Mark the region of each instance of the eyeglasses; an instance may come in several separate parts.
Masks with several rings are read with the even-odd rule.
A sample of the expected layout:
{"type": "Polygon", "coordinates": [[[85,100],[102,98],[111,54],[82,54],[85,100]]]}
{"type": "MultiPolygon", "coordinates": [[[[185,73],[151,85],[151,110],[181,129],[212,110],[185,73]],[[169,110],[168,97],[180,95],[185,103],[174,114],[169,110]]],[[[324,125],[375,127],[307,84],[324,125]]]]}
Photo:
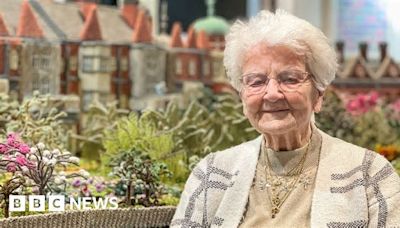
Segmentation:
{"type": "Polygon", "coordinates": [[[243,75],[241,81],[244,86],[245,91],[250,94],[258,94],[266,91],[267,86],[271,79],[277,80],[280,89],[284,92],[293,92],[297,91],[299,87],[309,79],[310,73],[302,71],[296,70],[287,70],[281,72],[277,74],[275,78],[268,77],[268,75],[260,73],[252,73],[243,75]]]}

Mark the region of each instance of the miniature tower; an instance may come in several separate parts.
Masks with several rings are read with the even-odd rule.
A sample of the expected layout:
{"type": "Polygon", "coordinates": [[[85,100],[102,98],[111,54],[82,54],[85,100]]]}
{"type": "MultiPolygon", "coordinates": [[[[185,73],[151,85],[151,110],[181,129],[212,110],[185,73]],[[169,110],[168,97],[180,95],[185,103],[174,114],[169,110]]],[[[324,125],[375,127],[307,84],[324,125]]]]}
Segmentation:
{"type": "Polygon", "coordinates": [[[153,43],[153,40],[151,32],[150,18],[146,15],[145,11],[141,10],[138,15],[132,37],[133,44],[131,45],[130,58],[131,67],[130,76],[132,83],[131,97],[130,106],[132,109],[139,110],[147,106],[152,100],[157,99],[157,95],[162,95],[165,86],[166,70],[166,50],[153,43]]]}

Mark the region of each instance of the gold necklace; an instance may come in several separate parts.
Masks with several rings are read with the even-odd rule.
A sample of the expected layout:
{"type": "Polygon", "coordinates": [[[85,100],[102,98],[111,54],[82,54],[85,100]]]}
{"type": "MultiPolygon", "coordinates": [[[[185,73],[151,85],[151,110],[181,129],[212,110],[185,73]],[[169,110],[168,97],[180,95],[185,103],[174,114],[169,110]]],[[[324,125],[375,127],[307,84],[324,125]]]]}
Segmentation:
{"type": "Polygon", "coordinates": [[[280,195],[282,191],[276,192],[277,187],[282,186],[282,181],[275,175],[273,173],[271,162],[270,162],[267,151],[265,149],[265,145],[263,148],[263,153],[265,153],[268,164],[268,168],[265,169],[268,179],[272,180],[272,184],[270,186],[270,194],[268,194],[272,207],[271,214],[274,219],[279,212],[281,207],[286,200],[292,192],[299,181],[301,175],[303,171],[305,162],[309,149],[311,143],[311,139],[307,146],[306,150],[304,154],[297,165],[293,167],[290,171],[286,173],[285,177],[286,176],[293,178],[286,187],[286,190],[281,198],[280,195]]]}

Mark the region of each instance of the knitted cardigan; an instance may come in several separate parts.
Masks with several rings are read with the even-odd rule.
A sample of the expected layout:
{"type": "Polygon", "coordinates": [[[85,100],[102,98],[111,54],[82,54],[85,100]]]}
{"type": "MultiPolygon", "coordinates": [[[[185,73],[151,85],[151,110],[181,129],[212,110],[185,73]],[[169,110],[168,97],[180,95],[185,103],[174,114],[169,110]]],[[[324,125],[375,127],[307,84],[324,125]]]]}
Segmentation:
{"type": "MultiPolygon", "coordinates": [[[[386,159],[376,153],[332,137],[320,131],[322,138],[320,159],[312,202],[311,217],[311,227],[400,227],[400,179],[391,165],[386,159]]],[[[262,136],[258,138],[220,152],[209,154],[193,170],[186,184],[174,217],[171,223],[171,227],[238,227],[245,211],[251,185],[254,177],[259,154],[262,136]]]]}

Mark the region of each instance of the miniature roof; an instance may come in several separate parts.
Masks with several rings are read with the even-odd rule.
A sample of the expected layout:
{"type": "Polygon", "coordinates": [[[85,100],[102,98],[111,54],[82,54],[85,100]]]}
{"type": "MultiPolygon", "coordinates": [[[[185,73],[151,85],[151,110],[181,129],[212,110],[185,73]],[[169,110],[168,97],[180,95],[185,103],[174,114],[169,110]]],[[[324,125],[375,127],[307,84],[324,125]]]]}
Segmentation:
{"type": "MultiPolygon", "coordinates": [[[[42,30],[44,38],[51,40],[70,40],[79,41],[81,30],[85,22],[82,17],[81,9],[81,5],[75,2],[57,3],[52,0],[37,0],[33,1],[27,1],[32,13],[35,17],[38,25],[42,30]]],[[[122,11],[118,8],[113,6],[97,5],[97,16],[102,37],[102,40],[112,42],[131,42],[132,36],[132,30],[121,15],[122,11]]],[[[8,28],[9,36],[15,36],[16,32],[13,28],[18,28],[18,17],[15,16],[21,14],[21,9],[22,0],[0,0],[0,11],[2,14],[5,26],[8,28]]]]}
{"type": "Polygon", "coordinates": [[[338,77],[344,79],[353,77],[357,75],[355,75],[356,67],[360,67],[365,71],[366,77],[367,78],[375,79],[376,77],[375,73],[373,71],[368,64],[364,58],[360,56],[357,56],[357,57],[350,59],[344,68],[345,69],[341,72],[337,72],[338,77]]]}
{"type": "Polygon", "coordinates": [[[198,32],[196,43],[197,48],[202,49],[210,49],[209,37],[208,36],[204,30],[200,30],[202,31],[198,32]]]}
{"type": "Polygon", "coordinates": [[[97,9],[96,7],[92,7],[85,20],[85,23],[81,31],[80,35],[80,39],[83,40],[102,40],[101,30],[100,27],[97,15],[97,9]]]}
{"type": "Polygon", "coordinates": [[[91,2],[81,2],[79,3],[80,5],[80,12],[84,19],[85,20],[86,20],[94,7],[95,9],[97,5],[95,3],[91,2]]]}
{"type": "Polygon", "coordinates": [[[194,27],[197,32],[203,30],[209,35],[224,35],[228,32],[229,28],[229,25],[225,19],[221,17],[215,15],[215,8],[216,0],[206,0],[205,3],[207,7],[207,17],[199,19],[194,22],[194,27]]]}
{"type": "Polygon", "coordinates": [[[182,32],[181,24],[179,22],[175,22],[173,25],[171,35],[171,39],[169,45],[171,47],[183,47],[183,43],[181,37],[181,30],[182,32]]]}
{"type": "Polygon", "coordinates": [[[392,58],[388,56],[386,56],[381,63],[376,72],[376,78],[381,79],[379,78],[387,77],[400,78],[400,68],[392,58]]]}
{"type": "Polygon", "coordinates": [[[196,33],[194,28],[192,27],[194,26],[190,26],[187,33],[188,33],[187,37],[187,41],[186,42],[185,47],[190,48],[196,48],[196,33]]]}
{"type": "Polygon", "coordinates": [[[8,30],[3,19],[2,15],[0,13],[0,36],[8,36],[9,34],[8,30]]]}
{"type": "Polygon", "coordinates": [[[144,10],[140,10],[139,12],[135,26],[135,29],[133,33],[133,42],[144,43],[148,43],[152,41],[152,39],[149,21],[146,15],[144,10]]]}
{"type": "Polygon", "coordinates": [[[138,13],[138,9],[136,4],[124,4],[122,7],[122,16],[126,23],[133,29],[135,25],[136,19],[138,13]]]}
{"type": "Polygon", "coordinates": [[[16,34],[17,36],[22,37],[42,38],[44,37],[42,28],[40,27],[34,14],[30,6],[28,0],[27,2],[26,0],[22,2],[21,10],[19,18],[19,21],[16,34]]]}

